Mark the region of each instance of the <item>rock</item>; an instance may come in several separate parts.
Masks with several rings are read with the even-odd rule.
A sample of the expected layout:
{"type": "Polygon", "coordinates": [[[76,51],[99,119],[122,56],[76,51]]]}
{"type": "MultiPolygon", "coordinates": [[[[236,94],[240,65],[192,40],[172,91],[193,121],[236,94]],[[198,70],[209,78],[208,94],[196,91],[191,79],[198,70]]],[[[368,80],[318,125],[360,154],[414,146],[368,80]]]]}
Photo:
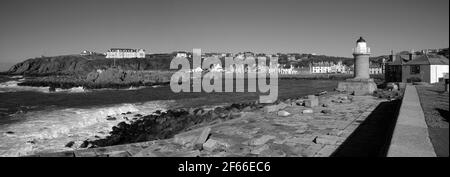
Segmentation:
{"type": "Polygon", "coordinates": [[[306,107],[311,107],[309,108],[315,107],[319,105],[319,101],[317,97],[309,99],[308,99],[304,101],[305,108],[306,107]]]}
{"type": "Polygon", "coordinates": [[[10,131],[6,132],[6,134],[14,134],[14,132],[13,131],[10,131]]]}
{"type": "Polygon", "coordinates": [[[271,105],[266,106],[263,108],[264,112],[268,113],[273,112],[274,112],[278,111],[287,107],[287,105],[283,103],[279,103],[281,104],[271,105]]]}
{"type": "Polygon", "coordinates": [[[132,113],[128,111],[126,114],[130,114],[132,113]]]}
{"type": "Polygon", "coordinates": [[[277,138],[275,136],[269,135],[264,135],[262,136],[261,137],[256,139],[252,139],[249,143],[249,145],[257,146],[260,145],[267,143],[269,140],[277,138]]]}
{"type": "Polygon", "coordinates": [[[251,154],[255,154],[258,155],[262,153],[264,151],[269,150],[270,146],[269,148],[269,145],[265,144],[264,145],[253,148],[250,152],[251,154]]]}
{"type": "Polygon", "coordinates": [[[137,114],[133,116],[137,117],[142,117],[142,115],[140,114],[137,114]]]}
{"type": "Polygon", "coordinates": [[[170,155],[170,157],[199,157],[201,154],[202,153],[198,150],[192,150],[194,151],[180,152],[170,155]]]}
{"type": "Polygon", "coordinates": [[[343,138],[341,137],[327,135],[323,135],[321,136],[315,137],[313,141],[314,143],[319,144],[323,144],[334,145],[343,140],[343,138]]]}
{"type": "Polygon", "coordinates": [[[324,103],[323,105],[322,103],[322,107],[328,107],[328,105],[324,103]]]}
{"type": "Polygon", "coordinates": [[[323,110],[322,109],[321,113],[326,114],[330,114],[333,112],[331,110],[327,109],[323,110]]]}
{"type": "Polygon", "coordinates": [[[109,153],[106,155],[109,157],[128,157],[131,155],[126,151],[114,151],[109,153]]]}
{"type": "Polygon", "coordinates": [[[209,127],[208,127],[204,128],[204,129],[200,135],[196,140],[194,144],[194,150],[198,150],[203,148],[203,145],[206,141],[210,134],[211,128],[209,127]]]}
{"type": "Polygon", "coordinates": [[[342,96],[338,97],[338,99],[343,100],[348,100],[348,96],[342,96]]]}
{"type": "Polygon", "coordinates": [[[86,140],[84,141],[83,142],[79,147],[80,148],[87,148],[89,146],[90,142],[86,140]]]}
{"type": "Polygon", "coordinates": [[[307,98],[310,99],[315,99],[318,98],[314,95],[308,95],[307,98]]]}
{"type": "Polygon", "coordinates": [[[215,150],[220,148],[221,149],[225,149],[229,148],[230,145],[227,143],[219,140],[211,139],[211,138],[207,140],[203,145],[203,149],[208,151],[212,151],[211,152],[215,150]]]}
{"type": "Polygon", "coordinates": [[[283,110],[284,111],[279,111],[277,114],[277,115],[282,117],[286,117],[290,115],[292,115],[288,112],[283,110]]]}
{"type": "Polygon", "coordinates": [[[115,117],[109,117],[105,120],[112,121],[117,120],[117,118],[115,117]]]}
{"type": "Polygon", "coordinates": [[[159,156],[154,153],[154,149],[152,148],[146,148],[133,155],[133,157],[157,157],[159,156]]]}
{"type": "Polygon", "coordinates": [[[65,146],[66,147],[70,148],[76,143],[73,141],[68,142],[65,146]]]}
{"type": "Polygon", "coordinates": [[[173,139],[175,144],[176,143],[184,146],[187,145],[189,144],[187,143],[191,143],[191,146],[193,142],[194,143],[197,138],[197,136],[192,135],[188,135],[178,134],[176,135],[175,135],[173,139]]]}
{"type": "Polygon", "coordinates": [[[303,110],[302,113],[305,114],[311,114],[315,112],[311,109],[305,109],[307,110],[303,110]]]}

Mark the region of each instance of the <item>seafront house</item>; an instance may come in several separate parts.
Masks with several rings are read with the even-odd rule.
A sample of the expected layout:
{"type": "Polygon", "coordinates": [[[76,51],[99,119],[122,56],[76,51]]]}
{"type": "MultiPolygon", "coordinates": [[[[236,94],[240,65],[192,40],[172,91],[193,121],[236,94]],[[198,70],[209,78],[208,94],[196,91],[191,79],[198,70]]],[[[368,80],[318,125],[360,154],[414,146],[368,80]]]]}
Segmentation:
{"type": "Polygon", "coordinates": [[[133,49],[117,48],[113,48],[109,50],[108,50],[106,54],[106,58],[118,58],[116,59],[123,58],[145,58],[145,50],[143,49],[133,49]]]}
{"type": "Polygon", "coordinates": [[[412,60],[406,63],[402,67],[402,82],[407,82],[418,81],[430,83],[436,83],[440,81],[444,77],[444,73],[449,73],[449,60],[445,57],[440,55],[432,54],[425,54],[416,57],[412,60]]]}
{"type": "Polygon", "coordinates": [[[428,52],[420,53],[418,54],[412,51],[410,52],[402,52],[398,54],[394,55],[394,51],[391,51],[390,61],[386,64],[386,68],[385,77],[387,82],[420,82],[435,83],[444,77],[444,73],[448,73],[449,69],[449,62],[448,58],[440,55],[427,53],[428,52]]]}
{"type": "Polygon", "coordinates": [[[346,66],[342,64],[342,61],[337,62],[337,64],[336,64],[333,62],[326,62],[320,61],[322,62],[316,62],[310,63],[310,73],[345,73],[346,71],[346,66]]]}
{"type": "Polygon", "coordinates": [[[180,58],[188,58],[189,57],[189,53],[188,52],[180,51],[176,53],[175,57],[180,58]]]}
{"type": "Polygon", "coordinates": [[[380,63],[370,62],[369,69],[369,74],[383,74],[383,65],[380,63]]]}

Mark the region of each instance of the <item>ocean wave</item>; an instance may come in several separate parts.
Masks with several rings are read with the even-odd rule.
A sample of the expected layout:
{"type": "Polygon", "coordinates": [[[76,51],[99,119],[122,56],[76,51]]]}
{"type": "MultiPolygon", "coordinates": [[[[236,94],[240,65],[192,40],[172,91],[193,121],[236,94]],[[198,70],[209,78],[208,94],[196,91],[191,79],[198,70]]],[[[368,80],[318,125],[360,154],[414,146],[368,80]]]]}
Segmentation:
{"type": "Polygon", "coordinates": [[[29,112],[16,116],[21,116],[22,121],[8,125],[0,125],[0,156],[17,156],[28,155],[37,152],[73,150],[78,147],[84,140],[89,139],[102,138],[107,136],[112,127],[123,121],[129,121],[133,119],[137,113],[143,115],[150,114],[157,110],[165,111],[167,107],[172,101],[152,101],[139,104],[123,104],[105,107],[88,108],[84,109],[75,108],[34,111],[29,112]],[[74,147],[69,148],[64,146],[71,141],[75,142],[74,147]]]}
{"type": "Polygon", "coordinates": [[[67,93],[82,93],[90,91],[88,90],[87,90],[80,86],[81,87],[75,87],[68,89],[62,89],[58,88],[54,91],[50,91],[50,87],[41,87],[23,86],[19,86],[18,84],[26,80],[22,78],[22,79],[4,82],[0,84],[0,93],[17,92],[31,91],[32,92],[51,93],[58,93],[62,92],[67,93]]]}
{"type": "Polygon", "coordinates": [[[9,81],[1,83],[0,84],[0,93],[13,92],[30,91],[38,92],[49,93],[49,87],[40,87],[22,86],[17,85],[22,82],[14,80],[13,81],[9,81]]]}

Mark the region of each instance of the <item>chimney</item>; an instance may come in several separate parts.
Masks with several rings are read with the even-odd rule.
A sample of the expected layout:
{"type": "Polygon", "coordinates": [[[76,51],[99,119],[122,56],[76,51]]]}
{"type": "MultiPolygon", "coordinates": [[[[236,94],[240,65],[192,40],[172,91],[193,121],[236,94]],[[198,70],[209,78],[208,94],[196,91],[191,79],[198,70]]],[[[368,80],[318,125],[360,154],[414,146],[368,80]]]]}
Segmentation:
{"type": "Polygon", "coordinates": [[[413,60],[415,57],[415,53],[414,49],[411,49],[410,53],[409,54],[409,60],[413,60]]]}
{"type": "Polygon", "coordinates": [[[394,52],[394,50],[391,50],[391,53],[390,58],[391,62],[394,62],[396,59],[394,52]]]}

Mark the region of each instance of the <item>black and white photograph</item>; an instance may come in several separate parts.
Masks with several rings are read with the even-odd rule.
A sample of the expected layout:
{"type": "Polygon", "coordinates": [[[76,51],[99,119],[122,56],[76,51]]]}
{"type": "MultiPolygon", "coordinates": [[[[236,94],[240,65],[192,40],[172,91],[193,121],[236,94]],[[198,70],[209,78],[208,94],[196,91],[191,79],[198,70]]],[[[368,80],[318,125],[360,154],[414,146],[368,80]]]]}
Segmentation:
{"type": "Polygon", "coordinates": [[[176,159],[180,161],[173,169],[179,172],[200,171],[207,173],[215,170],[267,172],[278,167],[269,159],[283,159],[351,157],[381,158],[400,157],[449,157],[449,0],[186,0],[3,0],[0,7],[0,157],[42,158],[47,157],[99,157],[156,157],[152,159],[176,159]],[[191,160],[220,160],[222,166],[190,163],[191,160]]]}

